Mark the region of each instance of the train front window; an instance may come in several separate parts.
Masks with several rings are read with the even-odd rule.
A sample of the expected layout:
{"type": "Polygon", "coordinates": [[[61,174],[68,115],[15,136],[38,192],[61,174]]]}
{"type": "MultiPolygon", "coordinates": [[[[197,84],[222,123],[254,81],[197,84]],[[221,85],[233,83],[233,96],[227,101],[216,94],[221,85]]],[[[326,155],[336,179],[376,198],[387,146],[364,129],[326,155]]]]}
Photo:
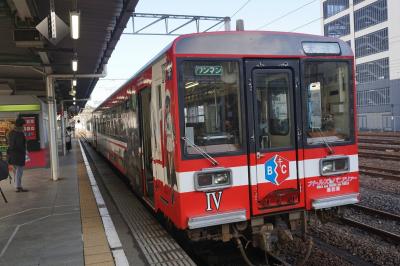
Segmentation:
{"type": "Polygon", "coordinates": [[[307,124],[306,131],[308,144],[319,144],[327,142],[340,142],[350,140],[351,136],[350,110],[351,106],[350,99],[350,92],[351,78],[349,68],[349,63],[345,62],[329,62],[323,61],[309,62],[305,62],[304,74],[307,103],[307,124]]]}
{"type": "Polygon", "coordinates": [[[203,150],[208,153],[220,153],[233,152],[241,150],[242,142],[242,134],[240,96],[240,86],[239,63],[228,61],[187,61],[183,63],[183,68],[182,86],[184,90],[184,135],[187,140],[184,147],[185,153],[191,155],[200,153],[195,145],[199,146],[203,150]]]}

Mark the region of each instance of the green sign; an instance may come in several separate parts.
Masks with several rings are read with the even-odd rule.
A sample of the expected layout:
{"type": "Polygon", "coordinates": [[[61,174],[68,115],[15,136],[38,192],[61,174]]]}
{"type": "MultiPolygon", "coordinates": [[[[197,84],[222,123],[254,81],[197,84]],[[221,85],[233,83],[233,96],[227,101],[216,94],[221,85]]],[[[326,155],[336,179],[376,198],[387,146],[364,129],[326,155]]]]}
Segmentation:
{"type": "Polygon", "coordinates": [[[18,105],[0,105],[0,112],[10,112],[27,111],[40,111],[40,105],[38,104],[22,104],[18,105]]]}
{"type": "Polygon", "coordinates": [[[223,69],[221,65],[209,66],[211,65],[204,65],[202,66],[195,66],[195,75],[199,75],[214,76],[221,76],[223,72],[223,69]]]}

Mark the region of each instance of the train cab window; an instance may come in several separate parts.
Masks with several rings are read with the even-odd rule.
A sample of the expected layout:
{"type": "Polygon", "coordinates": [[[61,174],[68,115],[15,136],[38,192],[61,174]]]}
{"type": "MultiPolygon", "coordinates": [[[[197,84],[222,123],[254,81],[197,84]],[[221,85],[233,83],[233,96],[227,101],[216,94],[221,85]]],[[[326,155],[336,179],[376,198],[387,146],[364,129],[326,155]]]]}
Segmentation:
{"type": "Polygon", "coordinates": [[[351,75],[348,62],[337,62],[315,61],[316,62],[307,61],[304,68],[306,96],[307,100],[307,122],[306,131],[308,144],[319,144],[327,142],[336,142],[349,141],[351,137],[350,111],[351,105],[350,93],[351,75]]]}
{"type": "Polygon", "coordinates": [[[227,61],[184,61],[182,67],[183,73],[181,86],[184,91],[184,103],[183,107],[184,133],[186,140],[184,149],[186,154],[200,154],[195,145],[199,146],[203,150],[208,153],[223,153],[239,151],[242,147],[242,137],[243,131],[241,116],[242,112],[240,104],[240,82],[239,63],[227,61]]]}

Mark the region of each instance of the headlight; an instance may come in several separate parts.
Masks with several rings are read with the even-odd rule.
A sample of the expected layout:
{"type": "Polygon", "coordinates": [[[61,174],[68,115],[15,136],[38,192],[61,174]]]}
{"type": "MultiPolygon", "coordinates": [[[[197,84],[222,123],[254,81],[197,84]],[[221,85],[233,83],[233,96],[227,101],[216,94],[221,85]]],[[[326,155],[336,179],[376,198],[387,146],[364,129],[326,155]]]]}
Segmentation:
{"type": "Polygon", "coordinates": [[[232,182],[231,175],[231,171],[230,169],[220,168],[212,168],[208,169],[204,169],[200,172],[196,172],[194,175],[194,179],[195,189],[199,191],[209,190],[216,189],[220,189],[226,187],[231,186],[232,182]]]}
{"type": "Polygon", "coordinates": [[[228,184],[229,182],[229,172],[224,172],[220,173],[216,173],[214,176],[214,183],[217,184],[228,184]]]}
{"type": "Polygon", "coordinates": [[[339,174],[344,173],[349,171],[349,157],[345,156],[332,156],[334,157],[330,157],[322,159],[321,158],[320,165],[320,174],[323,176],[339,174]]]}
{"type": "Polygon", "coordinates": [[[323,173],[332,172],[333,170],[333,161],[324,161],[322,164],[322,171],[323,173]]]}

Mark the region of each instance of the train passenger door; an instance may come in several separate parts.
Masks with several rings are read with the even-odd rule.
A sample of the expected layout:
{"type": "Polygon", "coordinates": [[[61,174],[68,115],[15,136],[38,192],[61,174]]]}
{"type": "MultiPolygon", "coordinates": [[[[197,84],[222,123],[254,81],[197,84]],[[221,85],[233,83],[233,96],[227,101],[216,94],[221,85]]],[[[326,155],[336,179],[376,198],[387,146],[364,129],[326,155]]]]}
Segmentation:
{"type": "Polygon", "coordinates": [[[144,195],[146,199],[150,200],[153,205],[154,201],[153,175],[152,159],[151,136],[151,88],[146,88],[141,90],[139,94],[139,106],[140,128],[141,150],[140,154],[142,163],[142,167],[144,182],[144,195]]]}
{"type": "Polygon", "coordinates": [[[297,125],[301,125],[301,115],[296,115],[300,109],[296,110],[301,99],[299,91],[299,60],[277,60],[250,60],[246,62],[247,90],[247,106],[249,126],[249,147],[250,175],[252,195],[252,205],[253,215],[282,211],[288,208],[295,208],[304,206],[304,198],[300,194],[301,188],[298,163],[299,156],[297,134],[297,125]]]}

